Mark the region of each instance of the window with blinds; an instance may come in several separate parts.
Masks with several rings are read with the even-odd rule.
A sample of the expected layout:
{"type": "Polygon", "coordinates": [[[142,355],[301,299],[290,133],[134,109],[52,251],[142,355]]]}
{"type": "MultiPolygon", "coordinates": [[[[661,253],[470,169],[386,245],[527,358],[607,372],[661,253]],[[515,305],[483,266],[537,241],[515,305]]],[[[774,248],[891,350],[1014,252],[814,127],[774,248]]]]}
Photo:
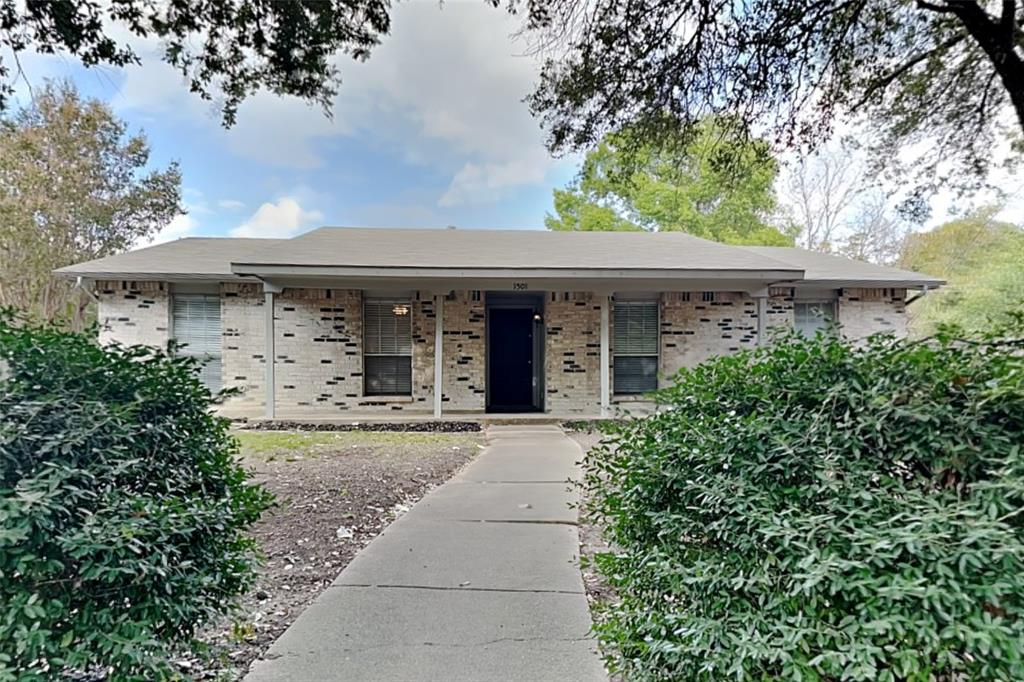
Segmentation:
{"type": "Polygon", "coordinates": [[[620,301],[616,300],[613,309],[613,384],[615,394],[639,394],[655,390],[657,385],[659,331],[659,307],[657,301],[620,301]]]}
{"type": "Polygon", "coordinates": [[[363,312],[364,346],[364,394],[370,396],[399,395],[412,395],[411,361],[412,357],[411,323],[412,307],[409,300],[369,298],[364,300],[363,312]]]}
{"type": "Polygon", "coordinates": [[[826,331],[835,319],[835,302],[830,300],[820,301],[798,301],[794,303],[794,326],[799,333],[807,337],[813,337],[820,331],[826,331]]]}
{"type": "Polygon", "coordinates": [[[212,391],[216,392],[222,388],[221,359],[222,338],[221,327],[220,301],[218,295],[176,294],[172,298],[172,324],[173,336],[179,344],[186,344],[178,350],[180,354],[196,357],[204,361],[199,376],[204,384],[212,391]]]}

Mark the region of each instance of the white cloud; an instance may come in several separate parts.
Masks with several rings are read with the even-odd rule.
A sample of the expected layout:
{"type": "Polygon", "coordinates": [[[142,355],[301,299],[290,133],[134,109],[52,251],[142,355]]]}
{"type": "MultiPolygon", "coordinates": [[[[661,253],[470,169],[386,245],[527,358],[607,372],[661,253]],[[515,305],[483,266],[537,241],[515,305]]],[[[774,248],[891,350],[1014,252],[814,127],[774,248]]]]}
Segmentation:
{"type": "MultiPolygon", "coordinates": [[[[502,195],[493,191],[499,185],[507,189],[542,182],[546,171],[554,164],[545,151],[539,127],[521,100],[531,91],[538,74],[538,59],[518,55],[526,46],[512,38],[522,20],[482,3],[397,3],[392,9],[392,30],[364,64],[340,55],[333,60],[344,79],[333,107],[333,118],[326,117],[320,108],[297,99],[261,92],[241,104],[235,128],[218,133],[235,154],[270,165],[302,171],[324,167],[332,139],[358,137],[399,152],[408,163],[457,168],[441,204],[491,201],[502,195]],[[482,191],[475,199],[468,194],[472,186],[482,191]],[[485,177],[476,181],[471,177],[478,172],[485,177]]],[[[220,127],[217,107],[188,92],[178,73],[161,62],[158,42],[137,44],[143,66],[126,68],[115,106],[155,117],[175,116],[210,130],[220,127]]]]}
{"type": "Polygon", "coordinates": [[[547,155],[540,128],[521,99],[531,92],[540,66],[536,59],[515,54],[526,47],[511,37],[519,26],[518,19],[484,4],[448,4],[441,8],[431,2],[396,5],[392,33],[368,61],[364,72],[354,70],[336,105],[340,116],[360,127],[372,125],[374,134],[390,136],[399,143],[408,161],[436,163],[440,154],[455,154],[463,159],[438,203],[443,206],[497,201],[516,188],[541,183],[556,162],[547,155]],[[359,106],[372,101],[380,111],[368,110],[373,118],[364,122],[359,106]]]}
{"type": "Polygon", "coordinates": [[[235,211],[243,209],[245,207],[245,203],[241,201],[233,199],[222,199],[217,201],[217,206],[222,209],[230,211],[235,211]]]}
{"type": "Polygon", "coordinates": [[[275,202],[267,202],[262,204],[251,217],[232,231],[230,236],[237,237],[251,237],[280,238],[291,237],[312,223],[323,219],[323,215],[319,211],[303,209],[293,197],[284,197],[275,202]]]}
{"type": "Polygon", "coordinates": [[[270,165],[302,170],[314,169],[324,166],[323,139],[353,133],[339,117],[327,118],[320,108],[293,97],[260,92],[242,104],[238,112],[236,125],[223,133],[233,151],[240,156],[270,165]]]}
{"type": "Polygon", "coordinates": [[[195,234],[199,224],[189,213],[178,214],[169,224],[141,246],[150,246],[170,241],[195,234]]]}
{"type": "Polygon", "coordinates": [[[447,207],[468,204],[493,202],[503,198],[516,187],[542,183],[545,178],[546,163],[525,158],[502,163],[477,164],[469,161],[456,173],[444,194],[438,200],[438,206],[447,207]]]}
{"type": "Polygon", "coordinates": [[[217,122],[215,105],[205,101],[189,92],[188,83],[176,69],[162,61],[162,53],[157,42],[151,40],[131,41],[142,63],[128,66],[120,70],[122,78],[119,86],[110,99],[112,107],[118,112],[133,111],[149,115],[155,120],[169,117],[193,119],[200,122],[217,122]]]}

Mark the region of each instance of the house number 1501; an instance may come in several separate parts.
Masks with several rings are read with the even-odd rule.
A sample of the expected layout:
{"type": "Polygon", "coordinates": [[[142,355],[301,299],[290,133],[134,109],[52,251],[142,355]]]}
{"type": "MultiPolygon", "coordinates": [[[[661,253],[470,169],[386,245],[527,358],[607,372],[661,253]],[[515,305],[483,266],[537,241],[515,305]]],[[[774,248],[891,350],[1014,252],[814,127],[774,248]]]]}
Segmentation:
{"type": "Polygon", "coordinates": [[[513,290],[519,291],[523,291],[528,290],[528,282],[513,282],[513,287],[512,285],[513,290]]]}

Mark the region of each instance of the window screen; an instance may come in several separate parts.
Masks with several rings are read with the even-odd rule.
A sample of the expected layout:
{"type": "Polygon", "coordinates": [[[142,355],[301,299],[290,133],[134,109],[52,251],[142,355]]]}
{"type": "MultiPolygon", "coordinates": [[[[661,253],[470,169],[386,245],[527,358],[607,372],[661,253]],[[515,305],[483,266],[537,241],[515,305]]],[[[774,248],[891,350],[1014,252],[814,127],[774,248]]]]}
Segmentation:
{"type": "Polygon", "coordinates": [[[638,394],[657,389],[658,350],[659,336],[658,326],[659,318],[657,301],[615,301],[613,324],[614,328],[613,351],[614,389],[616,394],[638,394]]]}
{"type": "Polygon", "coordinates": [[[395,299],[365,299],[364,304],[364,394],[369,395],[411,395],[411,357],[412,353],[411,324],[412,307],[410,301],[395,299]]]}
{"type": "Polygon", "coordinates": [[[200,378],[211,391],[217,392],[222,388],[221,367],[221,345],[222,341],[221,328],[220,301],[217,295],[176,295],[172,299],[172,323],[173,335],[177,342],[186,346],[178,350],[181,354],[200,358],[204,363],[200,372],[200,378]]]}
{"type": "Polygon", "coordinates": [[[794,305],[794,323],[796,330],[805,336],[812,337],[820,330],[827,330],[829,326],[835,319],[835,301],[796,301],[794,305]]]}

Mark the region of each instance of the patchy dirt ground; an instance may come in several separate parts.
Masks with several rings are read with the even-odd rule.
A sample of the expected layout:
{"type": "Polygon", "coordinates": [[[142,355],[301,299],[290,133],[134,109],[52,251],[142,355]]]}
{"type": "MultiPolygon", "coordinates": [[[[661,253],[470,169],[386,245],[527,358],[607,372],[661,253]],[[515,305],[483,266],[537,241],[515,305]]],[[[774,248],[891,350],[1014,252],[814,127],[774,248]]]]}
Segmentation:
{"type": "Polygon", "coordinates": [[[279,505],[253,528],[267,558],[257,585],[242,599],[242,611],[202,633],[201,639],[212,647],[213,662],[182,661],[188,673],[200,679],[235,680],[245,674],[250,663],[269,647],[291,622],[381,530],[433,487],[445,481],[477,453],[483,444],[482,433],[271,432],[238,432],[245,464],[277,497],[279,505]]]}

